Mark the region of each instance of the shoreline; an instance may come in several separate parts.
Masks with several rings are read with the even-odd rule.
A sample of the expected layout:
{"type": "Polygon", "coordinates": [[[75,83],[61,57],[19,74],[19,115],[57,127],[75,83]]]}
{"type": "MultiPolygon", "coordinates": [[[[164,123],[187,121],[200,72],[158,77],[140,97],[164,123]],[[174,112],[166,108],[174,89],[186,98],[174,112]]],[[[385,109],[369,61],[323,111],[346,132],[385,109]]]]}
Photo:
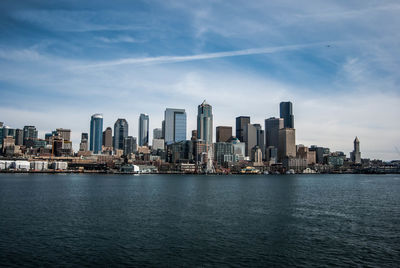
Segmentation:
{"type": "Polygon", "coordinates": [[[330,175],[345,175],[350,174],[377,175],[396,174],[400,174],[399,172],[337,172],[315,173],[300,173],[288,174],[284,173],[280,174],[271,173],[267,174],[261,173],[257,174],[251,173],[200,173],[178,172],[150,172],[146,173],[132,172],[121,172],[99,171],[92,171],[70,170],[57,170],[35,171],[11,170],[1,170],[0,174],[90,174],[113,175],[244,175],[244,176],[248,175],[252,176],[263,175],[330,175]]]}

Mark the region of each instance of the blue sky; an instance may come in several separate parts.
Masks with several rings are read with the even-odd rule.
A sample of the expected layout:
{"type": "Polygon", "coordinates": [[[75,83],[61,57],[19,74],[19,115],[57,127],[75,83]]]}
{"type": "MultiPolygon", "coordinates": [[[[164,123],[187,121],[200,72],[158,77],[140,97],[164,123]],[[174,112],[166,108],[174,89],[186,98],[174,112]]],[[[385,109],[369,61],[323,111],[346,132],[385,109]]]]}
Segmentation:
{"type": "Polygon", "coordinates": [[[165,107],[185,108],[188,115],[188,135],[196,126],[197,105],[206,99],[214,108],[214,125],[234,125],[234,117],[249,114],[253,123],[263,123],[265,118],[279,115],[279,102],[290,100],[294,103],[295,121],[297,143],[325,146],[349,153],[355,135],[360,137],[362,156],[389,160],[400,158],[394,147],[400,148],[400,55],[398,51],[400,44],[400,3],[395,1],[109,1],[14,1],[2,0],[0,5],[0,120],[13,128],[31,124],[38,127],[40,135],[59,127],[72,128],[74,144],[78,145],[80,132],[88,132],[91,113],[104,113],[104,127],[112,126],[118,117],[126,118],[130,126],[130,135],[136,136],[139,113],[148,113],[150,117],[150,128],[160,127],[165,107]]]}

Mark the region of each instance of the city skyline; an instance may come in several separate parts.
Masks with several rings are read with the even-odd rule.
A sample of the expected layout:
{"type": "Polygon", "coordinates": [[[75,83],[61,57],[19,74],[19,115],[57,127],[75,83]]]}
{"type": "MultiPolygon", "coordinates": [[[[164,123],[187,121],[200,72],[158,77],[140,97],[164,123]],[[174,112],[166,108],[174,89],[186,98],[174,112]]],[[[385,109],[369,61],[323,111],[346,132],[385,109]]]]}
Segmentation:
{"type": "MultiPolygon", "coordinates": [[[[247,133],[249,127],[255,128],[252,135],[258,135],[253,138],[252,144],[250,146],[258,145],[259,141],[256,141],[262,136],[262,146],[266,145],[265,146],[265,154],[268,146],[267,137],[268,135],[266,131],[267,127],[267,121],[274,120],[280,120],[282,129],[288,129],[284,127],[284,118],[276,117],[272,116],[264,119],[266,125],[262,124],[262,125],[252,121],[251,117],[247,116],[239,116],[232,119],[236,124],[229,125],[232,128],[232,134],[236,133],[236,127],[237,122],[238,118],[250,118],[248,124],[245,128],[244,133],[247,133]],[[254,132],[255,131],[261,131],[261,135],[254,132]]],[[[103,120],[104,118],[102,113],[96,113],[91,116],[89,127],[89,133],[91,133],[92,131],[93,118],[101,118],[101,127],[97,126],[93,130],[94,134],[95,132],[101,140],[96,143],[100,144],[104,143],[103,139],[104,135],[103,131],[105,131],[112,128],[109,126],[104,125],[103,120]],[[103,135],[98,135],[101,133],[103,135]]],[[[127,138],[129,130],[129,123],[127,119],[123,118],[119,118],[115,121],[112,133],[112,144],[115,152],[115,142],[118,142],[115,138],[115,130],[116,126],[119,122],[123,122],[126,126],[123,131],[127,138]]],[[[176,108],[166,108],[165,112],[170,111],[181,113],[183,112],[186,119],[185,121],[186,127],[186,138],[191,136],[192,131],[197,131],[197,129],[189,129],[187,125],[187,114],[184,109],[176,108]]],[[[34,125],[24,125],[26,126],[20,127],[10,128],[14,131],[22,130],[22,128],[25,133],[25,129],[30,127],[35,129],[36,137],[40,139],[45,138],[46,134],[51,134],[50,130],[45,132],[42,138],[34,125]]],[[[79,133],[79,142],[73,144],[73,149],[75,152],[79,151],[83,135],[87,135],[88,134],[84,131],[79,133]]],[[[92,140],[91,135],[88,136],[90,142],[89,146],[94,148],[87,148],[96,154],[101,151],[100,147],[96,150],[94,145],[90,145],[95,143],[96,138],[92,140]]],[[[334,151],[342,152],[350,158],[352,158],[352,153],[354,148],[351,144],[351,149],[347,151],[341,151],[334,147],[329,147],[334,151]]],[[[315,144],[317,143],[308,144],[298,143],[297,136],[294,140],[297,147],[298,145],[313,146],[319,146],[328,147],[323,144],[315,144]]],[[[291,107],[292,115],[293,113],[293,103],[290,101],[283,101],[278,104],[279,110],[282,108],[282,104],[287,105],[288,103],[291,107]]],[[[159,127],[157,127],[153,129],[147,134],[152,138],[148,140],[151,147],[154,134],[152,130],[163,130],[159,127]]],[[[212,142],[215,143],[217,134],[215,130],[213,133],[212,142]]],[[[214,129],[221,127],[229,127],[227,126],[220,126],[212,124],[210,125],[214,129]]],[[[64,129],[70,132],[67,134],[72,137],[72,133],[77,134],[69,129],[64,129]]],[[[241,142],[247,144],[246,134],[241,142]]],[[[149,120],[150,115],[141,113],[140,115],[145,115],[147,120],[149,120]]],[[[133,138],[138,141],[139,135],[135,136],[128,136],[133,138]]],[[[1,121],[3,123],[2,127],[10,127],[10,126],[1,121]]],[[[396,159],[381,159],[385,161],[395,160],[396,159]]],[[[246,149],[246,155],[250,153],[250,150],[246,149]]],[[[355,139],[358,143],[358,137],[356,134],[355,139]]],[[[63,130],[63,128],[61,127],[56,130],[63,130]]],[[[368,158],[364,153],[363,155],[364,158],[368,158]]],[[[295,122],[291,119],[291,125],[295,122]]],[[[373,159],[380,159],[375,157],[370,158],[373,159]]],[[[206,104],[213,108],[213,105],[206,104]]],[[[202,104],[206,103],[205,99],[202,104]]],[[[278,127],[275,131],[280,130],[278,127]]],[[[139,115],[139,123],[141,118],[139,115]]],[[[197,120],[199,115],[196,115],[197,120]]],[[[272,125],[268,127],[271,127],[275,128],[272,125]]],[[[124,146],[120,141],[122,147],[124,146]]],[[[233,137],[237,138],[234,134],[233,137]]],[[[171,143],[166,141],[165,143],[171,143]]],[[[163,122],[159,125],[161,126],[163,122]]],[[[183,139],[178,139],[179,141],[183,139]]],[[[73,139],[70,140],[73,142],[73,139]]],[[[201,105],[197,106],[200,107],[201,105]]],[[[281,112],[280,110],[279,115],[281,112]]],[[[273,147],[277,148],[276,146],[273,147]]]]}
{"type": "Polygon", "coordinates": [[[279,116],[278,102],[290,100],[294,103],[296,142],[310,146],[314,144],[349,153],[353,148],[351,141],[358,135],[362,141],[362,157],[389,160],[400,158],[395,148],[400,148],[398,114],[400,114],[398,37],[399,5],[395,0],[376,3],[341,3],[326,0],[323,5],[310,1],[306,3],[256,2],[244,4],[239,1],[213,3],[207,1],[178,3],[140,2],[111,5],[105,1],[96,1],[96,6],[86,3],[41,1],[40,5],[2,1],[0,48],[0,92],[0,121],[14,128],[21,128],[26,125],[35,125],[41,137],[51,130],[61,127],[73,130],[70,136],[76,151],[79,145],[81,132],[89,132],[88,117],[99,112],[104,114],[103,130],[114,123],[117,118],[126,118],[129,123],[129,133],[138,133],[137,117],[145,112],[151,117],[149,129],[151,142],[153,129],[160,127],[165,107],[177,107],[187,110],[187,138],[196,127],[197,106],[205,98],[213,107],[213,133],[216,126],[235,126],[234,117],[249,114],[252,123],[264,124],[266,118],[279,116]]]}

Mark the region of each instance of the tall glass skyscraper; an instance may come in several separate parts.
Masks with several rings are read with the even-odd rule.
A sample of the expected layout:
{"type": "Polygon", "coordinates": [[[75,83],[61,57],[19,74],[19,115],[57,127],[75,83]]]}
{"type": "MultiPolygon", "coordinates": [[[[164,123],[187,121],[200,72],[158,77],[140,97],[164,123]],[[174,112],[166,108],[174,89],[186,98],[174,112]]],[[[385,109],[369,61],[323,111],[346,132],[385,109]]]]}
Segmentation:
{"type": "Polygon", "coordinates": [[[213,123],[212,106],[210,105],[204,100],[203,103],[198,106],[197,125],[197,138],[202,140],[209,144],[211,144],[213,140],[213,123]]]}
{"type": "Polygon", "coordinates": [[[246,136],[247,136],[245,132],[246,128],[247,125],[250,124],[250,117],[248,116],[238,116],[240,117],[236,117],[236,138],[237,138],[242,142],[247,142],[246,140],[246,136]]]}
{"type": "Polygon", "coordinates": [[[26,141],[30,139],[37,139],[38,137],[38,132],[35,127],[36,126],[24,126],[23,131],[23,144],[26,145],[26,141]]]}
{"type": "Polygon", "coordinates": [[[164,125],[165,131],[165,142],[168,144],[172,143],[186,140],[186,113],[184,109],[179,109],[167,108],[165,111],[165,121],[164,125]]]}
{"type": "Polygon", "coordinates": [[[120,119],[122,118],[118,119],[117,120],[114,125],[114,150],[123,150],[124,148],[124,139],[128,137],[128,123],[126,119],[120,119]]]}
{"type": "Polygon", "coordinates": [[[102,150],[103,122],[103,118],[102,114],[95,114],[91,116],[90,133],[90,151],[91,151],[95,154],[99,154],[102,150]]]}
{"type": "Polygon", "coordinates": [[[284,128],[294,128],[294,122],[293,107],[291,102],[290,101],[288,102],[281,102],[280,105],[280,118],[283,118],[284,120],[284,128]]]}
{"type": "Polygon", "coordinates": [[[149,140],[149,116],[146,114],[140,114],[139,121],[139,131],[138,135],[139,139],[139,146],[148,146],[149,140]]]}
{"type": "Polygon", "coordinates": [[[274,146],[272,147],[278,148],[279,144],[279,129],[284,128],[284,120],[281,118],[270,117],[272,118],[265,119],[265,145],[267,149],[270,146],[274,146]]]}

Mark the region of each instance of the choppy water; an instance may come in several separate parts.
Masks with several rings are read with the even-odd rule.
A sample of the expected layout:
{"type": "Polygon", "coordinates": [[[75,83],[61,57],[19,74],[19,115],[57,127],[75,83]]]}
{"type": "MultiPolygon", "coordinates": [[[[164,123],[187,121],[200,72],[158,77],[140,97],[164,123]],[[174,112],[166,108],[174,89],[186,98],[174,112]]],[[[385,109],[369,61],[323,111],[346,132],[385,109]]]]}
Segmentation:
{"type": "Polygon", "coordinates": [[[400,266],[400,175],[317,175],[269,176],[197,176],[155,175],[133,176],[91,175],[20,175],[0,174],[0,265],[9,266],[154,266],[158,267],[195,266],[283,266],[363,266],[396,267],[400,266]]]}

